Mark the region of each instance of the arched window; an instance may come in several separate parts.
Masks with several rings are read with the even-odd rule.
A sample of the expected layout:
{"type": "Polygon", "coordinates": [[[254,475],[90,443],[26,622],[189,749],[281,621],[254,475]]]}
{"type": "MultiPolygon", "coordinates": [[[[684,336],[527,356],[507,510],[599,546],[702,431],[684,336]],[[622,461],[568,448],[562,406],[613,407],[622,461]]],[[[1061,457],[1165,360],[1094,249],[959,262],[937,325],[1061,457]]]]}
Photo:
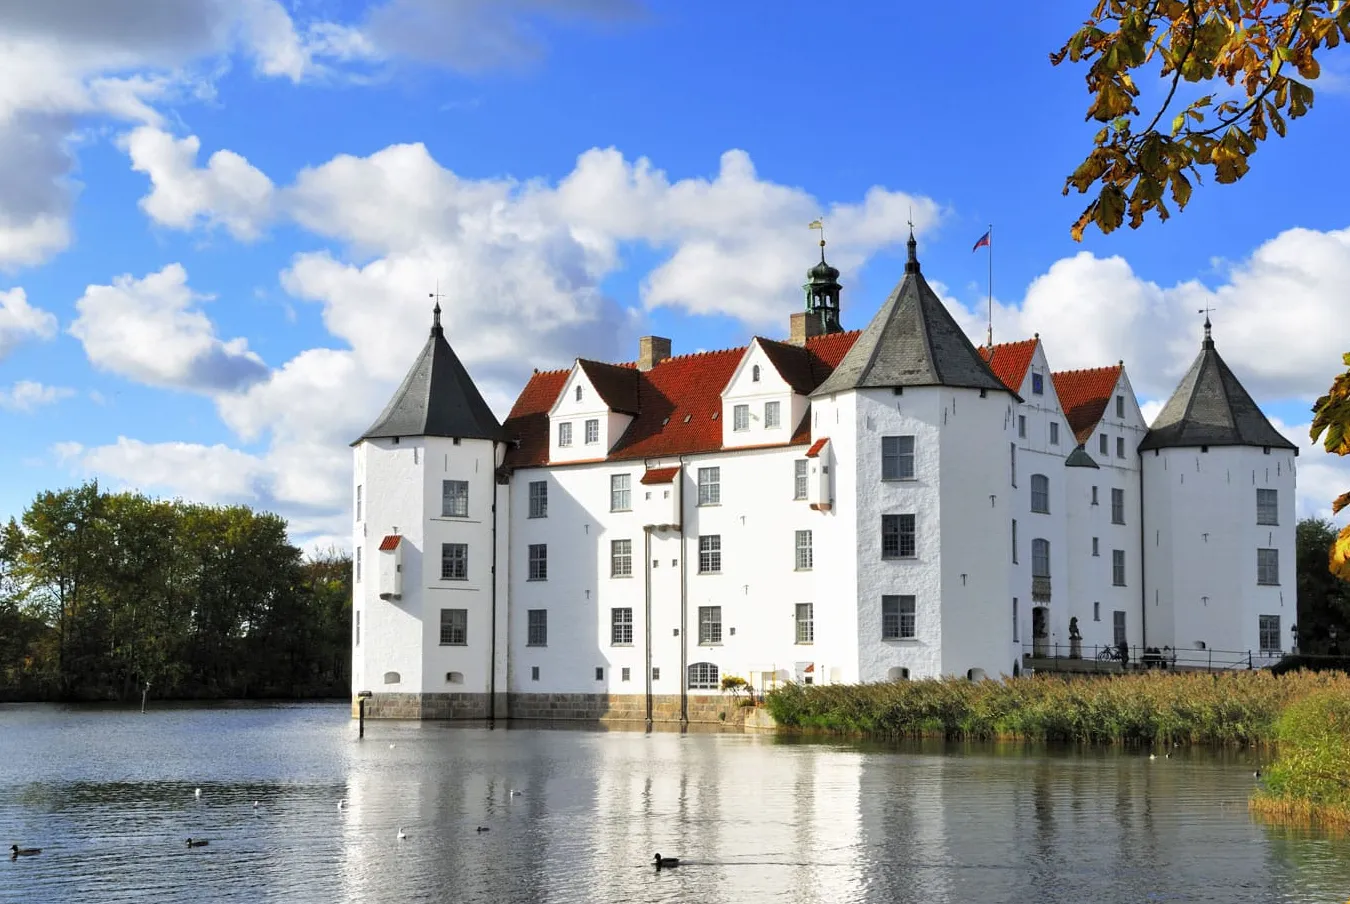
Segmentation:
{"type": "Polygon", "coordinates": [[[1038,538],[1032,541],[1032,577],[1050,578],[1050,544],[1048,540],[1038,538]]]}
{"type": "Polygon", "coordinates": [[[752,367],[752,382],[760,382],[761,372],[759,364],[752,367]]]}
{"type": "Polygon", "coordinates": [[[889,681],[895,682],[908,680],[910,675],[909,669],[905,667],[893,667],[888,670],[887,679],[889,681]]]}
{"type": "Polygon", "coordinates": [[[578,384],[575,388],[575,401],[581,401],[583,397],[583,389],[582,385],[578,384]]]}
{"type": "Polygon", "coordinates": [[[399,673],[394,671],[390,671],[385,673],[384,674],[383,679],[385,684],[397,684],[401,682],[401,677],[399,673]]]}
{"type": "Polygon", "coordinates": [[[986,676],[985,670],[978,668],[970,668],[967,673],[967,679],[973,682],[977,682],[985,680],[986,676]]]}
{"type": "Polygon", "coordinates": [[[446,682],[452,684],[462,684],[464,681],[464,675],[460,672],[452,671],[446,673],[446,682]]]}
{"type": "Polygon", "coordinates": [[[1031,511],[1039,513],[1050,513],[1048,477],[1041,474],[1032,474],[1031,479],[1031,511]]]}
{"type": "Polygon", "coordinates": [[[709,662],[699,662],[688,665],[688,689],[719,689],[719,670],[717,665],[709,662]]]}

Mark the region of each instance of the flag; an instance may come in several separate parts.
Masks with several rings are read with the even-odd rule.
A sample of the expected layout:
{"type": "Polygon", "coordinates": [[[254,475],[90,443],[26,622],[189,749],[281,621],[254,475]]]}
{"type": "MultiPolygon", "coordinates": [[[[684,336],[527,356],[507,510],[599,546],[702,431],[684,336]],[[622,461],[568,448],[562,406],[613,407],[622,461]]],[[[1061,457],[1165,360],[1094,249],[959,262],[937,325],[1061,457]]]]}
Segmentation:
{"type": "Polygon", "coordinates": [[[809,229],[823,229],[823,223],[821,219],[816,219],[811,222],[808,226],[809,229]]]}
{"type": "Polygon", "coordinates": [[[990,247],[991,245],[990,233],[988,230],[975,244],[971,250],[974,251],[982,247],[990,247]]]}

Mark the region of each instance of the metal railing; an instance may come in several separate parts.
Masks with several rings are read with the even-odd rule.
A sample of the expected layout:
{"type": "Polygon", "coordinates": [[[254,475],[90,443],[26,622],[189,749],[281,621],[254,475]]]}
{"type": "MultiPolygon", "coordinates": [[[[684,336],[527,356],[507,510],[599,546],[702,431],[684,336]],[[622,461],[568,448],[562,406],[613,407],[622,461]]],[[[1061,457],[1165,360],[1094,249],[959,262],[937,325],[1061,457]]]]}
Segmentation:
{"type": "Polygon", "coordinates": [[[1082,671],[1100,671],[1099,663],[1112,671],[1119,669],[1137,670],[1154,669],[1219,671],[1260,668],[1275,664],[1285,655],[1282,651],[1242,651],[1164,647],[1049,643],[1044,641],[1023,644],[1024,658],[1053,660],[1060,664],[1083,663],[1082,671]]]}

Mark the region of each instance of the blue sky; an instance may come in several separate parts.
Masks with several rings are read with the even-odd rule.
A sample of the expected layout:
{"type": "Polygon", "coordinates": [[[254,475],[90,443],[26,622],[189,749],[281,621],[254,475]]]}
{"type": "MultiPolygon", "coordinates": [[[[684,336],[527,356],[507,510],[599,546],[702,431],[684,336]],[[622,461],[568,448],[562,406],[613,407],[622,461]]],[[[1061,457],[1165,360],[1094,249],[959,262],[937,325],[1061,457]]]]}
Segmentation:
{"type": "Polygon", "coordinates": [[[575,355],[631,360],[639,334],[670,335],[677,353],[783,335],[816,250],[807,222],[824,213],[831,260],[844,270],[844,325],[863,327],[900,274],[907,219],[916,222],[924,268],[974,337],[982,337],[988,258],[970,247],[992,222],[996,340],[1041,336],[1056,370],[1124,362],[1150,413],[1199,349],[1201,308],[1212,305],[1218,348],[1271,416],[1301,445],[1299,514],[1321,513],[1350,482],[1350,468],[1306,445],[1308,409],[1350,347],[1343,292],[1350,279],[1350,224],[1339,185],[1309,181],[1350,135],[1350,52],[1328,56],[1314,112],[1256,154],[1251,174],[1237,186],[1203,186],[1183,216],[1075,244],[1067,229],[1086,201],[1059,191],[1091,140],[1081,71],[1047,62],[1090,4],[973,4],[958,17],[941,4],[723,4],[625,0],[292,0],[51,0],[0,7],[0,517],[19,514],[36,492],[96,477],[109,485],[210,502],[244,502],[281,511],[303,543],[346,542],[350,442],[375,416],[421,344],[438,280],[451,340],[502,415],[532,368],[566,366],[575,355]]]}

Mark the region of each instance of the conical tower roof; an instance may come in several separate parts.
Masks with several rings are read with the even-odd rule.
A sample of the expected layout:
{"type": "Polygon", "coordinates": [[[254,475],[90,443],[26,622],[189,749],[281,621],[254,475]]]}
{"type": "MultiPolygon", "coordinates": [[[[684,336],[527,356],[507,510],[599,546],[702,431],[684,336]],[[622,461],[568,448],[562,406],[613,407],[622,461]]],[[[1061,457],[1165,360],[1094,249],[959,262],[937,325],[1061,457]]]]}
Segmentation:
{"type": "Polygon", "coordinates": [[[916,243],[912,233],[908,242],[909,257],[904,276],[831,376],[812,394],[818,396],[854,389],[914,386],[949,386],[1010,392],[996,376],[922,276],[916,254],[916,243]]]}
{"type": "Polygon", "coordinates": [[[506,440],[505,432],[446,339],[440,321],[441,309],[437,303],[428,340],[391,400],[374,423],[356,442],[374,438],[430,436],[496,440],[506,440]]]}
{"type": "Polygon", "coordinates": [[[1278,447],[1297,451],[1297,447],[1272,426],[1218,353],[1211,335],[1211,326],[1207,317],[1201,352],[1155,420],[1140,446],[1140,451],[1174,447],[1233,446],[1278,447]]]}

